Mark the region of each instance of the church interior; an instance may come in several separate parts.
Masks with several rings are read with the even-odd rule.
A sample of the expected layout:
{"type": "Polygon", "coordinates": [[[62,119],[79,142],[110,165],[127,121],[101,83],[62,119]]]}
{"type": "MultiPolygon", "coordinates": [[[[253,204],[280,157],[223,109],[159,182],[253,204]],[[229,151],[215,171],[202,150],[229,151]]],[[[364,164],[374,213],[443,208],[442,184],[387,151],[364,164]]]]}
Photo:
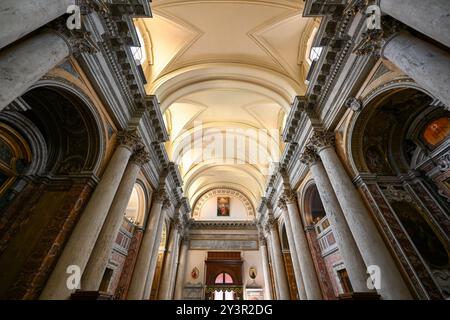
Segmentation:
{"type": "Polygon", "coordinates": [[[0,9],[0,300],[450,300],[450,0],[95,0],[1,0],[0,9]]]}

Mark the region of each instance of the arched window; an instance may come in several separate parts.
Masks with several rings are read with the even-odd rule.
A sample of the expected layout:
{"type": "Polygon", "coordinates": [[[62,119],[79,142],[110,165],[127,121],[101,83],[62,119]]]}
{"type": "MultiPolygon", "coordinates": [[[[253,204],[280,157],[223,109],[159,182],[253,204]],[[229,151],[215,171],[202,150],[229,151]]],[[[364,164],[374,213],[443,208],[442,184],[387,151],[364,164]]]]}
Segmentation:
{"type": "Polygon", "coordinates": [[[142,66],[147,58],[145,47],[145,43],[142,34],[138,28],[136,28],[136,30],[140,44],[140,46],[136,46],[136,47],[133,46],[131,47],[131,51],[135,60],[139,62],[142,66]]]}
{"type": "Polygon", "coordinates": [[[141,226],[144,222],[146,203],[145,191],[140,184],[136,184],[134,187],[125,213],[125,217],[134,224],[141,226]]]}
{"type": "MultiPolygon", "coordinates": [[[[222,290],[216,290],[214,293],[214,300],[235,300],[235,294],[234,290],[229,290],[226,289],[222,290]]],[[[221,285],[230,285],[234,284],[234,281],[230,274],[223,272],[218,275],[215,280],[215,284],[220,286],[221,285]]]]}
{"type": "Polygon", "coordinates": [[[225,273],[221,273],[216,277],[215,284],[232,284],[234,283],[233,279],[230,274],[223,272],[225,273]]]}

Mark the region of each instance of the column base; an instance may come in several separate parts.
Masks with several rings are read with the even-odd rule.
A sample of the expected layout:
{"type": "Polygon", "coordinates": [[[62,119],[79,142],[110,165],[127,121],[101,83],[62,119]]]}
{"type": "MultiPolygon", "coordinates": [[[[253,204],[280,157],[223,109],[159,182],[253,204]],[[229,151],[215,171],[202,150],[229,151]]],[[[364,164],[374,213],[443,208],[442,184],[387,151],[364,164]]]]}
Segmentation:
{"type": "Polygon", "coordinates": [[[113,295],[108,294],[104,292],[96,291],[76,291],[76,292],[72,294],[70,300],[113,300],[113,295]]]}
{"type": "Polygon", "coordinates": [[[366,292],[354,292],[352,293],[341,294],[336,298],[339,300],[380,300],[381,296],[380,295],[376,293],[366,292]]]}

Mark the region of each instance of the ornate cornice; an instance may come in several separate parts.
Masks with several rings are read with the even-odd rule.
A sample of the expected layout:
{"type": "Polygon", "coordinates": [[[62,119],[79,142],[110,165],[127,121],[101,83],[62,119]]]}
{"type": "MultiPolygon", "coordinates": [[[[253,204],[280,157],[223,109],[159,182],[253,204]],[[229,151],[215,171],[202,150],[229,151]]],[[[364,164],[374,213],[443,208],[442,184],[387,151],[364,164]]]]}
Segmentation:
{"type": "Polygon", "coordinates": [[[257,226],[256,222],[252,221],[194,221],[190,224],[191,230],[206,229],[233,230],[257,230],[257,226]]]}
{"type": "Polygon", "coordinates": [[[360,12],[366,11],[365,10],[367,6],[371,0],[350,0],[344,10],[344,14],[349,16],[353,16],[360,12]]]}
{"type": "Polygon", "coordinates": [[[162,210],[168,210],[172,205],[171,201],[170,201],[169,197],[166,196],[163,201],[162,210]]]}
{"type": "Polygon", "coordinates": [[[71,30],[66,26],[66,18],[62,17],[55,20],[48,24],[45,30],[49,30],[55,33],[59,36],[66,42],[69,49],[71,55],[77,58],[81,56],[83,53],[94,54],[98,52],[99,48],[96,43],[91,37],[91,33],[84,29],[78,30],[77,29],[71,30]]]}

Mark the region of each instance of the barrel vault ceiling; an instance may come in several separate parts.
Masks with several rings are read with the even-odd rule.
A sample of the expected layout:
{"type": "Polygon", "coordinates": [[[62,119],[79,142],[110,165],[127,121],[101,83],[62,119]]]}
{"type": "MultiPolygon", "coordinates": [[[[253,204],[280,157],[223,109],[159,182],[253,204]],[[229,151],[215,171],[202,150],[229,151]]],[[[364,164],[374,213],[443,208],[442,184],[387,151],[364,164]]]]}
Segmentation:
{"type": "Polygon", "coordinates": [[[155,94],[160,102],[170,136],[167,148],[172,161],[178,164],[184,180],[184,190],[192,204],[207,191],[217,187],[228,187],[241,191],[256,205],[265,188],[270,163],[277,162],[282,151],[280,135],[286,115],[295,96],[304,94],[306,88],[304,83],[309,66],[306,60],[314,27],[318,22],[302,16],[303,2],[299,0],[152,0],[153,19],[136,19],[135,23],[141,35],[142,46],[145,50],[144,70],[148,83],[146,89],[149,94],[155,94]],[[243,159],[243,154],[249,154],[254,142],[259,152],[258,160],[243,159]],[[207,151],[211,144],[222,139],[223,153],[207,151]],[[245,139],[245,145],[238,142],[230,143],[229,132],[245,139]],[[259,132],[256,138],[252,132],[259,132]]]}

